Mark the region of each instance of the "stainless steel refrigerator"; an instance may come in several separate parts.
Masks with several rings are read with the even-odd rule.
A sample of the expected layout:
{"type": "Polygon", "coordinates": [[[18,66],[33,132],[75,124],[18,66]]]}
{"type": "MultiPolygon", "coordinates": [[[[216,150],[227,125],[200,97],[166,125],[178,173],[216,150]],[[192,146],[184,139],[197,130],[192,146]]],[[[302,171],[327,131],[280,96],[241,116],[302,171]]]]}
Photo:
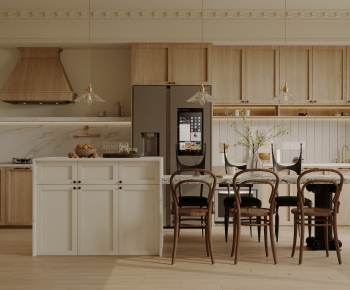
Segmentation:
{"type": "MultiPolygon", "coordinates": [[[[164,174],[168,175],[176,171],[176,150],[178,150],[179,138],[179,133],[178,129],[179,121],[179,111],[192,108],[203,109],[200,132],[202,144],[206,146],[206,169],[211,170],[211,147],[212,125],[212,103],[207,103],[203,106],[198,103],[187,102],[187,100],[199,90],[199,85],[178,86],[154,85],[135,85],[132,91],[132,147],[136,147],[143,156],[160,156],[164,158],[164,174]]],[[[164,226],[172,226],[169,215],[170,203],[171,200],[168,186],[165,186],[163,199],[164,201],[164,226]]],[[[191,165],[198,164],[201,160],[203,156],[194,156],[186,155],[184,156],[179,156],[180,161],[185,164],[191,165]]],[[[205,86],[206,92],[211,93],[211,86],[205,86]]]]}

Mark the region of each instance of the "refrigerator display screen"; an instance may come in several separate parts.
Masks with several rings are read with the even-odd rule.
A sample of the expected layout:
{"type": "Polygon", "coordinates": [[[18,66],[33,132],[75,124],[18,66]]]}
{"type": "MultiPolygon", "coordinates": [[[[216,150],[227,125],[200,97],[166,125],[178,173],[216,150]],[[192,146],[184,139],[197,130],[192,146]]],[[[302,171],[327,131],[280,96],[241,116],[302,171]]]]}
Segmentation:
{"type": "Polygon", "coordinates": [[[202,155],[203,141],[203,108],[178,108],[177,112],[178,132],[178,155],[202,155]]]}

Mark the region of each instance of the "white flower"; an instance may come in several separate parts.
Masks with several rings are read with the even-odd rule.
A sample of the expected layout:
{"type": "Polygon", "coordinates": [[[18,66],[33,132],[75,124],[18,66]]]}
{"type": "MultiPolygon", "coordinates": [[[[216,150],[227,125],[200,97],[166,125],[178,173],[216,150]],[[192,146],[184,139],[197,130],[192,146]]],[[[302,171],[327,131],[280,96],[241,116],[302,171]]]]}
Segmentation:
{"type": "Polygon", "coordinates": [[[260,147],[267,145],[268,141],[276,137],[281,137],[281,136],[290,134],[290,130],[285,127],[285,123],[283,122],[277,125],[272,126],[268,127],[265,132],[256,132],[254,135],[252,132],[251,127],[248,126],[245,115],[241,113],[243,116],[242,122],[243,128],[242,133],[237,127],[237,121],[235,120],[231,122],[231,128],[236,134],[237,142],[232,146],[244,146],[248,148],[252,153],[257,153],[260,147]]]}

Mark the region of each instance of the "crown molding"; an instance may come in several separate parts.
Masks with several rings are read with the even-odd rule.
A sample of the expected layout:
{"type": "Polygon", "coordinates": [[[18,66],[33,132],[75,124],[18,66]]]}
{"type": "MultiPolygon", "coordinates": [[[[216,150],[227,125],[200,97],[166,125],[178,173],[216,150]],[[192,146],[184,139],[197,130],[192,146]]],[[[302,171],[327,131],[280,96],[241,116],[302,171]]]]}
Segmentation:
{"type": "MultiPolygon", "coordinates": [[[[202,10],[91,10],[91,20],[94,21],[178,21],[200,21],[202,18],[202,10]]],[[[88,17],[88,10],[0,10],[0,21],[43,21],[87,21],[88,17]]],[[[273,10],[248,10],[208,10],[204,11],[204,15],[205,21],[218,21],[222,22],[229,21],[280,21],[284,19],[284,10],[279,9],[273,10]]],[[[298,10],[287,10],[287,21],[350,21],[350,10],[306,10],[300,9],[298,10]]]]}

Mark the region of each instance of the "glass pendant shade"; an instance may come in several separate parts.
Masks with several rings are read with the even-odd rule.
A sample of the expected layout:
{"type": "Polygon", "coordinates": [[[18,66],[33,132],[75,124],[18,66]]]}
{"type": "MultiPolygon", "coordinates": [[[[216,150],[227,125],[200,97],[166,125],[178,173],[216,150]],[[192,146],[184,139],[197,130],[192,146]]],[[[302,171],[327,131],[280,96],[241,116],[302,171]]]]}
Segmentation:
{"type": "Polygon", "coordinates": [[[285,104],[294,103],[298,102],[298,99],[292,94],[288,92],[288,87],[286,82],[283,88],[280,92],[272,101],[274,103],[285,104]]]}
{"type": "Polygon", "coordinates": [[[88,105],[90,105],[94,102],[105,102],[105,101],[92,91],[92,87],[90,83],[88,87],[85,91],[87,91],[86,92],[82,94],[77,98],[73,101],[78,102],[87,102],[88,105]]]}
{"type": "Polygon", "coordinates": [[[195,95],[194,95],[187,100],[187,102],[197,102],[201,104],[199,105],[203,105],[207,102],[212,102],[216,99],[215,98],[205,91],[204,85],[202,83],[200,89],[195,95]]]}

